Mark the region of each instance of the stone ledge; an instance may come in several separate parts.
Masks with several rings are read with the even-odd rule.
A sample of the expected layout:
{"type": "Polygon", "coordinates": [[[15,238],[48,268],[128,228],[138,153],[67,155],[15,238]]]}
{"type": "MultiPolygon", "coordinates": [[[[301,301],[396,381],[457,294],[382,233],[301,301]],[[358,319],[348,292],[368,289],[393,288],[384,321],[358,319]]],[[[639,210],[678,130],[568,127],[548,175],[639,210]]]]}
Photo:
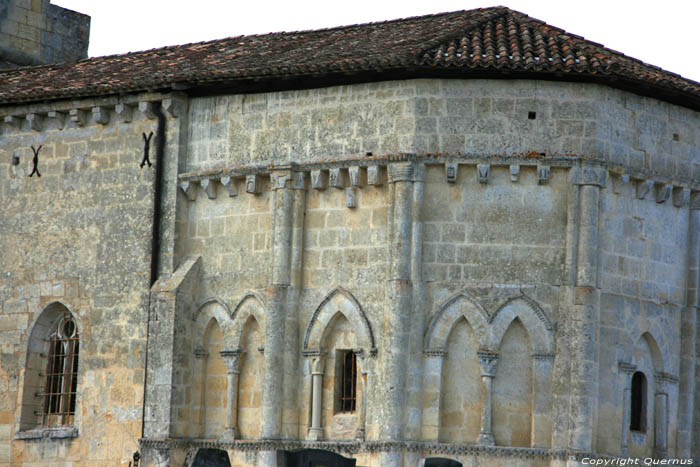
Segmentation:
{"type": "Polygon", "coordinates": [[[17,432],[14,439],[30,440],[37,439],[60,439],[75,438],[79,436],[78,427],[62,427],[58,428],[39,428],[17,432]]]}
{"type": "Polygon", "coordinates": [[[141,438],[139,444],[141,449],[153,449],[160,450],[200,448],[226,449],[236,451],[261,451],[315,449],[327,450],[341,454],[350,454],[401,451],[414,452],[427,456],[438,454],[486,456],[535,459],[575,460],[579,461],[585,457],[592,458],[608,458],[604,455],[568,449],[558,449],[531,447],[483,446],[471,444],[440,443],[412,441],[400,442],[368,441],[312,441],[290,440],[245,440],[223,441],[199,439],[147,439],[141,438]]]}

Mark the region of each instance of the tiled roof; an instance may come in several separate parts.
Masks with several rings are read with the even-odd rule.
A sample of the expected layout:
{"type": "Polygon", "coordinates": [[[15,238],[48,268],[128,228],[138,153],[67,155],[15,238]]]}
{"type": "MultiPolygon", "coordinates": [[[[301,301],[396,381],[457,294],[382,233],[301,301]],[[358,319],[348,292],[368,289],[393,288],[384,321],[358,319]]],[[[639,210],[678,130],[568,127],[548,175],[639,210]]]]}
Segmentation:
{"type": "Polygon", "coordinates": [[[626,56],[505,7],[493,7],[321,30],[244,36],[133,53],[87,59],[78,62],[17,69],[0,73],[0,103],[35,101],[174,89],[205,93],[223,89],[233,92],[327,85],[385,79],[436,76],[534,78],[601,82],[636,92],[700,109],[700,84],[626,56]]]}

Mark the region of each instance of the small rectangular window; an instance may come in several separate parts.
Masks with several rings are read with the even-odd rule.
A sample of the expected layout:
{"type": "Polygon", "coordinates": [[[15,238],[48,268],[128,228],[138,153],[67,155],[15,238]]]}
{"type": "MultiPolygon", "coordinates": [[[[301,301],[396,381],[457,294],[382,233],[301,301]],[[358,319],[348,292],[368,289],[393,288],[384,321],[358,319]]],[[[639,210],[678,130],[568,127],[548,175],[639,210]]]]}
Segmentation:
{"type": "Polygon", "coordinates": [[[341,359],[341,364],[336,367],[339,371],[336,377],[340,379],[340,382],[337,400],[338,411],[344,413],[356,411],[356,405],[357,367],[356,356],[352,350],[339,351],[336,358],[341,359]]]}

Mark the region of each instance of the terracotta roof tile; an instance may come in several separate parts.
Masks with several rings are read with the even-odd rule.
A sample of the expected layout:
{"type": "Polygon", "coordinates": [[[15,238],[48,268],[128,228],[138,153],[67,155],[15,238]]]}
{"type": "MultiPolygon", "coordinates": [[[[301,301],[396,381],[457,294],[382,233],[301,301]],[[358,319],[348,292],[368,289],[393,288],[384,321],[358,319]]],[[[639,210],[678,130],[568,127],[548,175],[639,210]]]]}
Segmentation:
{"type": "Polygon", "coordinates": [[[0,103],[8,103],[129,93],[147,90],[190,89],[222,86],[242,90],[254,82],[271,89],[284,80],[297,80],[324,79],[326,85],[367,80],[446,75],[466,77],[512,77],[596,81],[700,109],[700,84],[629,57],[508,8],[494,7],[320,30],[234,37],[215,41],[168,47],[141,52],[87,59],[77,62],[16,69],[0,73],[0,103]]]}

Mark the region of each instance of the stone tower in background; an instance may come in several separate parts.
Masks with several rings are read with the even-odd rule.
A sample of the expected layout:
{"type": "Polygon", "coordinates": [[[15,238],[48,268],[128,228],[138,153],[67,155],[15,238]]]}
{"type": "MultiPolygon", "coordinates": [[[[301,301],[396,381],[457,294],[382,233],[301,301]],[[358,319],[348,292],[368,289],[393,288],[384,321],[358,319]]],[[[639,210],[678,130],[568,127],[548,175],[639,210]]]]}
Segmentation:
{"type": "Polygon", "coordinates": [[[50,0],[0,0],[0,69],[17,66],[45,64],[79,60],[87,57],[90,28],[90,16],[50,4],[50,0]]]}

